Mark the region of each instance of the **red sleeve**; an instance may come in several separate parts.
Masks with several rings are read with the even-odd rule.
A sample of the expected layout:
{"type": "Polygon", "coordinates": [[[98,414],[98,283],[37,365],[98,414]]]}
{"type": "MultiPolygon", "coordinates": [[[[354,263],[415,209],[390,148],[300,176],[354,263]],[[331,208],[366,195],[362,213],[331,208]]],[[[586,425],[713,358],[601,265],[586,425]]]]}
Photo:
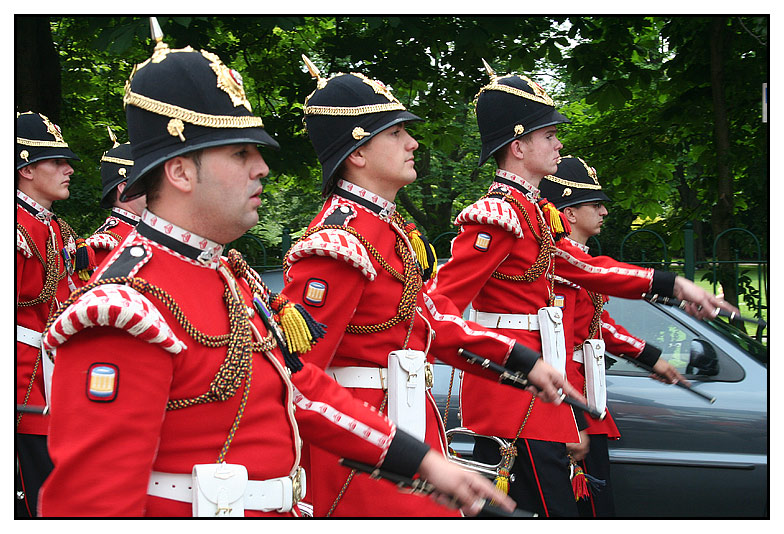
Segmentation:
{"type": "Polygon", "coordinates": [[[173,374],[173,360],[168,353],[115,328],[107,327],[93,327],[77,334],[57,350],[52,392],[52,414],[48,441],[50,455],[55,466],[40,495],[39,506],[44,516],[140,516],[144,514],[148,481],[157,449],[173,374]],[[93,402],[86,395],[88,368],[96,362],[114,365],[119,369],[117,396],[112,402],[93,402]]]}
{"type": "Polygon", "coordinates": [[[645,341],[632,335],[622,326],[616,323],[606,310],[604,310],[601,317],[602,335],[605,342],[605,350],[613,354],[620,355],[625,355],[636,358],[641,353],[645,346],[645,341]]]}
{"type": "Polygon", "coordinates": [[[436,277],[428,287],[428,291],[448,296],[460,312],[464,311],[471,303],[493,273],[509,254],[510,250],[519,240],[514,234],[500,227],[492,225],[463,224],[458,234],[452,243],[452,258],[459,258],[459,261],[448,260],[438,271],[436,277]],[[493,244],[483,251],[475,246],[480,232],[489,235],[487,241],[493,244]]]}
{"type": "MultiPolygon", "coordinates": [[[[496,381],[500,380],[498,373],[486,370],[478,365],[470,363],[466,358],[458,354],[459,349],[467,350],[499,364],[506,365],[516,345],[515,340],[487,329],[475,323],[463,320],[451,300],[440,294],[424,296],[425,304],[430,316],[429,321],[435,333],[430,350],[440,361],[473,374],[496,381]]],[[[509,366],[513,370],[523,370],[528,373],[540,354],[529,351],[532,361],[523,361],[517,360],[509,366]]],[[[526,349],[521,345],[515,350],[520,351],[526,349]]],[[[523,353],[515,356],[524,357],[523,353]]]]}
{"type": "Polygon", "coordinates": [[[627,331],[623,326],[616,323],[606,310],[604,310],[601,318],[602,326],[602,333],[605,344],[606,351],[612,354],[628,356],[637,360],[651,367],[654,366],[661,355],[661,350],[642,339],[634,336],[627,331]]]}
{"type": "Polygon", "coordinates": [[[555,270],[556,274],[582,286],[589,290],[604,294],[625,298],[639,299],[642,294],[650,291],[654,282],[654,270],[619,262],[607,256],[600,256],[594,257],[584,252],[566,240],[561,240],[557,245],[555,255],[555,270]]]}
{"type": "Polygon", "coordinates": [[[384,415],[353,396],[348,390],[339,385],[320,369],[313,365],[306,363],[301,370],[293,374],[291,378],[296,389],[294,400],[297,409],[296,416],[302,438],[312,444],[341,457],[347,457],[370,465],[379,466],[383,461],[396,430],[394,424],[384,415]]]}

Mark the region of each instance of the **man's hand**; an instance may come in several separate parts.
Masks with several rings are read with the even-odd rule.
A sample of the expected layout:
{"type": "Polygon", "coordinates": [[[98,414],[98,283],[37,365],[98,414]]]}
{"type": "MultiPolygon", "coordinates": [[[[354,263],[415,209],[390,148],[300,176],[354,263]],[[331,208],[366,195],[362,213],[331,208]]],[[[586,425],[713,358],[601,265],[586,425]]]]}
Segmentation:
{"type": "Polygon", "coordinates": [[[536,387],[527,387],[526,390],[532,394],[537,396],[545,402],[551,402],[557,405],[561,403],[561,396],[560,389],[568,396],[587,404],[587,400],[562,376],[564,375],[540,358],[536,363],[527,376],[528,380],[536,387]]]}
{"type": "Polygon", "coordinates": [[[732,313],[740,314],[739,310],[725,301],[718,296],[714,295],[698,286],[693,282],[681,276],[677,276],[675,280],[673,291],[674,296],[679,299],[688,302],[684,309],[690,314],[699,319],[711,318],[716,317],[720,308],[732,313]]]}
{"type": "Polygon", "coordinates": [[[579,432],[581,443],[566,443],[566,447],[567,451],[575,461],[582,461],[589,452],[590,444],[590,439],[586,429],[579,432]]]}
{"type": "Polygon", "coordinates": [[[496,488],[492,482],[479,474],[465,470],[450,462],[439,453],[430,449],[421,462],[418,472],[440,492],[432,494],[436,501],[445,506],[452,508],[460,508],[463,513],[469,516],[473,516],[479,513],[485,501],[493,500],[495,505],[508,512],[513,512],[516,507],[516,502],[507,495],[496,488]]]}
{"type": "Polygon", "coordinates": [[[670,363],[660,357],[653,367],[654,374],[651,377],[665,383],[674,384],[677,382],[681,382],[688,386],[692,384],[680,374],[670,363]]]}

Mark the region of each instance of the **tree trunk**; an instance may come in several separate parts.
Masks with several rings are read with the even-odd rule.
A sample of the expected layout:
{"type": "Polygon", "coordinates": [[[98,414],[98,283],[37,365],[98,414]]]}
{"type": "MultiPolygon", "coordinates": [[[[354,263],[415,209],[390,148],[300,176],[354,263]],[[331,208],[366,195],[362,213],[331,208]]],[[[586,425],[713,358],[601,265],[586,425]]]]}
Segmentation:
{"type": "MultiPolygon", "coordinates": [[[[711,57],[710,69],[714,120],[714,131],[716,143],[717,202],[713,205],[711,223],[714,239],[732,226],[734,217],[733,180],[729,164],[729,129],[724,88],[724,67],[725,47],[728,38],[726,17],[714,17],[712,21],[710,45],[711,57]]],[[[735,285],[735,266],[728,264],[720,264],[718,271],[718,277],[723,289],[725,300],[736,306],[738,305],[738,289],[735,285]]],[[[733,261],[729,239],[723,238],[717,242],[716,252],[718,261],[733,261]]],[[[738,320],[737,324],[742,327],[743,323],[738,320]]]]}
{"type": "Polygon", "coordinates": [[[43,114],[56,123],[60,123],[61,113],[61,77],[59,57],[53,43],[49,17],[23,16],[15,16],[15,107],[18,112],[32,111],[43,114]]]}

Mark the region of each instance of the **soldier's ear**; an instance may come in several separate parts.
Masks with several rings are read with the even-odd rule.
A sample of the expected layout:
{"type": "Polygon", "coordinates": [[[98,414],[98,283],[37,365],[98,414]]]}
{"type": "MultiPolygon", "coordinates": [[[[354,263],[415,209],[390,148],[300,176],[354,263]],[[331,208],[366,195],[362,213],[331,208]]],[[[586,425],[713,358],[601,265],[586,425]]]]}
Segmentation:
{"type": "Polygon", "coordinates": [[[569,206],[564,208],[560,210],[566,217],[570,224],[574,224],[577,222],[577,218],[575,214],[575,211],[573,207],[569,206]]]}
{"type": "Polygon", "coordinates": [[[35,163],[27,165],[17,170],[19,176],[26,180],[33,180],[33,172],[35,164],[35,163]]]}
{"type": "Polygon", "coordinates": [[[190,158],[182,156],[176,156],[164,163],[163,179],[169,184],[176,189],[183,192],[192,192],[198,176],[198,169],[194,161],[190,158]]]}
{"type": "Polygon", "coordinates": [[[367,161],[365,155],[365,147],[366,146],[362,145],[351,153],[346,159],[345,162],[356,167],[361,168],[365,167],[367,165],[367,161]]]}
{"type": "Polygon", "coordinates": [[[509,148],[507,153],[517,159],[521,160],[525,159],[525,151],[523,145],[524,141],[520,138],[514,140],[509,144],[509,148]]]}

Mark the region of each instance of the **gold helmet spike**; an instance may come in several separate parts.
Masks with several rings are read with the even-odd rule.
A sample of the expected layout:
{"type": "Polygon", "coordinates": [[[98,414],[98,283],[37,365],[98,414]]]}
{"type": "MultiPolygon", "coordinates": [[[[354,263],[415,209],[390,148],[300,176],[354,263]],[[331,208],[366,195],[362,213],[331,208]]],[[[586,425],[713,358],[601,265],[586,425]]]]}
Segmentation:
{"type": "Polygon", "coordinates": [[[302,54],[302,58],[308,69],[308,70],[313,78],[317,79],[317,88],[319,89],[323,88],[326,84],[326,80],[322,78],[319,70],[309,59],[306,55],[302,54]]]}
{"type": "MultiPolygon", "coordinates": [[[[170,51],[167,43],[163,42],[163,33],[156,17],[150,17],[150,23],[151,35],[156,44],[150,60],[155,63],[162,61],[167,56],[170,51]]],[[[138,67],[144,66],[143,64],[138,67]]]]}
{"type": "Polygon", "coordinates": [[[113,147],[111,148],[115,148],[120,145],[117,141],[116,135],[114,133],[108,125],[107,128],[109,135],[110,139],[113,143],[113,147]]]}
{"type": "Polygon", "coordinates": [[[482,61],[485,69],[490,77],[492,81],[495,81],[498,77],[495,72],[489,64],[482,57],[482,61]]]}
{"type": "Polygon", "coordinates": [[[156,42],[156,47],[157,44],[162,42],[163,37],[163,33],[159,24],[156,17],[150,17],[150,26],[152,39],[156,42]]]}

